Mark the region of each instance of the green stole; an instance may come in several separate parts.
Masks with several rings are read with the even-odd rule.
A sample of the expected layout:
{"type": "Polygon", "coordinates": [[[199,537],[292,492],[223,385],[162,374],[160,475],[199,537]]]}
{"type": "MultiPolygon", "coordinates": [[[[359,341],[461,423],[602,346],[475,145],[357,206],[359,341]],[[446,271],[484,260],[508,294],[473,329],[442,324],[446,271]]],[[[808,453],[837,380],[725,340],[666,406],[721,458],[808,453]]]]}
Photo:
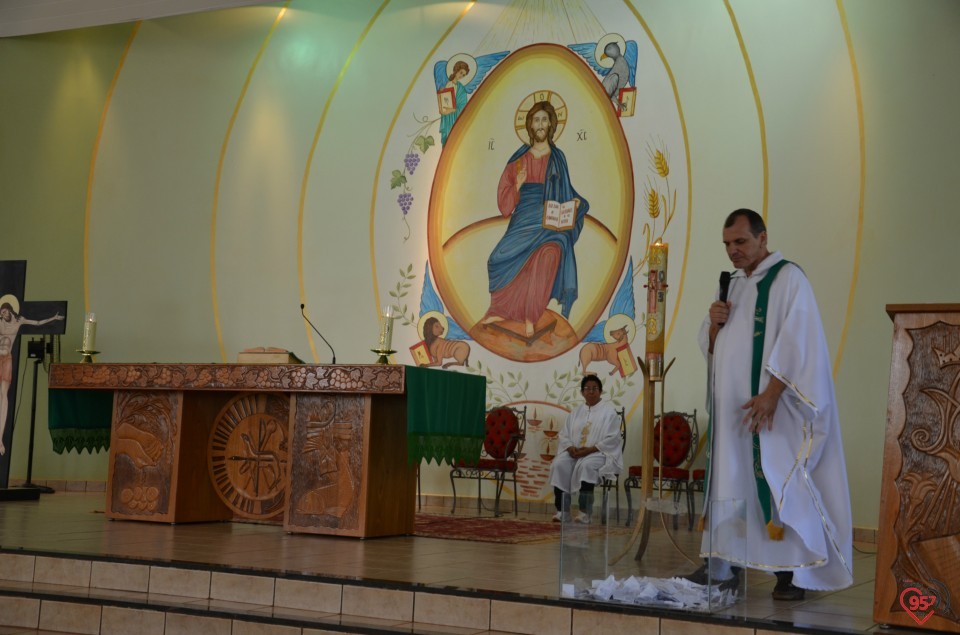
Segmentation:
{"type": "MultiPolygon", "coordinates": [[[[755,308],[755,326],[752,344],[753,348],[751,386],[752,397],[759,393],[759,381],[762,370],[762,365],[766,318],[770,289],[778,271],[790,261],[782,260],[772,266],[757,286],[758,292],[755,308]]],[[[771,516],[771,492],[762,471],[759,435],[753,432],[753,447],[754,475],[757,483],[758,495],[765,521],[772,538],[778,531],[770,528],[771,516]]],[[[706,496],[709,496],[711,475],[711,461],[713,425],[713,397],[711,384],[710,389],[710,407],[708,415],[706,470],[707,483],[705,485],[706,496]]]]}
{"type": "MultiPolygon", "coordinates": [[[[766,318],[770,289],[775,278],[782,267],[790,262],[786,260],[781,260],[770,267],[763,279],[757,285],[758,292],[756,301],[754,323],[751,393],[753,397],[759,395],[759,383],[761,375],[765,336],[766,318]]],[[[757,485],[759,499],[764,516],[765,523],[770,527],[771,517],[771,491],[762,471],[760,443],[759,434],[755,431],[752,436],[753,442],[754,473],[757,485]]]]}

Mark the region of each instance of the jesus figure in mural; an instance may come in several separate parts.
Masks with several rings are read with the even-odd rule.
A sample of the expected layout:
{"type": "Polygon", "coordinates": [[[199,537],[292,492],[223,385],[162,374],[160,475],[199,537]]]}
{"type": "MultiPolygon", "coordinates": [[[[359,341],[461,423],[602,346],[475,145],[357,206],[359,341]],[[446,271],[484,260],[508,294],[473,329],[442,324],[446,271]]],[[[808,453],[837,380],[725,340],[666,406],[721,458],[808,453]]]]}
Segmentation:
{"type": "Polygon", "coordinates": [[[588,202],[573,189],[565,154],[553,143],[558,121],[555,107],[548,101],[535,102],[527,114],[525,124],[529,140],[511,156],[500,178],[498,189],[498,207],[503,216],[509,218],[507,230],[488,258],[490,307],[479,323],[489,325],[506,320],[522,323],[525,337],[532,338],[537,323],[552,298],[559,303],[563,317],[567,319],[578,296],[577,267],[574,246],[580,235],[589,206],[588,202]],[[545,211],[548,207],[556,211],[557,221],[547,221],[545,211]]]}

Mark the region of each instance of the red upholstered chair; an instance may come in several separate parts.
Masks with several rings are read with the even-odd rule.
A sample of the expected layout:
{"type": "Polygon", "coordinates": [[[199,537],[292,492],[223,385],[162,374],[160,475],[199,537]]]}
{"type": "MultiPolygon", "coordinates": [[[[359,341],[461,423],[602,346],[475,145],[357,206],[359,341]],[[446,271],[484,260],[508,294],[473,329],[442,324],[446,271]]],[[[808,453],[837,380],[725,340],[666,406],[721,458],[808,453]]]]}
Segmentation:
{"type": "MultiPolygon", "coordinates": [[[[681,494],[685,494],[686,498],[689,526],[692,530],[693,522],[693,491],[690,487],[690,465],[695,457],[699,434],[696,417],[696,409],[691,413],[669,412],[655,419],[653,456],[656,463],[653,467],[653,490],[662,497],[663,492],[672,492],[674,502],[679,505],[681,494]]],[[[631,489],[641,489],[643,466],[630,466],[624,484],[628,505],[628,525],[632,523],[632,508],[631,489]]],[[[674,515],[674,529],[678,528],[678,515],[674,515]]]]}
{"type": "Polygon", "coordinates": [[[469,479],[477,481],[477,508],[479,514],[482,508],[481,485],[483,480],[490,480],[495,482],[495,495],[494,514],[498,516],[502,515],[499,507],[501,495],[508,476],[512,480],[514,496],[514,514],[518,512],[518,501],[516,479],[519,461],[525,439],[526,425],[526,408],[521,409],[506,407],[491,409],[486,415],[484,444],[479,460],[475,463],[460,460],[451,470],[450,478],[453,495],[453,505],[451,513],[455,512],[457,501],[455,483],[456,479],[469,479]]]}

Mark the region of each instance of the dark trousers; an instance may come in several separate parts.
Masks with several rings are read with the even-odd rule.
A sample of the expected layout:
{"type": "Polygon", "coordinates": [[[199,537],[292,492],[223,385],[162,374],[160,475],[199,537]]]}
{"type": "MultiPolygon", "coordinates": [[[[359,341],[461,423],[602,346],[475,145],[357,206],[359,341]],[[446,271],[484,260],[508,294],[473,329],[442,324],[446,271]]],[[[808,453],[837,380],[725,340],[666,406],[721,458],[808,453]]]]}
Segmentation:
{"type": "MultiPolygon", "coordinates": [[[[589,515],[593,506],[595,484],[583,481],[580,485],[578,503],[580,511],[589,515]]],[[[555,507],[557,511],[569,512],[569,502],[565,509],[562,504],[564,491],[554,486],[555,502],[555,507]]]]}

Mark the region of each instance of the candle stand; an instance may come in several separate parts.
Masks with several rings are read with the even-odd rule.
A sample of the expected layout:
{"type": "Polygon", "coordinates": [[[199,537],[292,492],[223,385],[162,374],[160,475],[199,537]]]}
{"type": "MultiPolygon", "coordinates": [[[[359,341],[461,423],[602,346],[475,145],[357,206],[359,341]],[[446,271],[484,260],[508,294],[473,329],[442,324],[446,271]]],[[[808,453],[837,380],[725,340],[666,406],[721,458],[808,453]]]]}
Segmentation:
{"type": "Polygon", "coordinates": [[[76,353],[77,352],[81,354],[81,363],[93,363],[93,356],[99,354],[101,351],[81,349],[76,349],[76,353]]]}
{"type": "Polygon", "coordinates": [[[389,355],[395,354],[397,351],[392,349],[384,348],[380,348],[376,349],[371,349],[371,351],[378,354],[378,358],[375,364],[380,364],[384,365],[389,364],[389,355]]]}
{"type": "Polygon", "coordinates": [[[379,340],[377,348],[370,350],[379,355],[376,363],[384,365],[389,364],[389,356],[397,352],[391,348],[392,343],[393,323],[397,316],[397,312],[392,305],[388,305],[381,316],[379,340]]]}

